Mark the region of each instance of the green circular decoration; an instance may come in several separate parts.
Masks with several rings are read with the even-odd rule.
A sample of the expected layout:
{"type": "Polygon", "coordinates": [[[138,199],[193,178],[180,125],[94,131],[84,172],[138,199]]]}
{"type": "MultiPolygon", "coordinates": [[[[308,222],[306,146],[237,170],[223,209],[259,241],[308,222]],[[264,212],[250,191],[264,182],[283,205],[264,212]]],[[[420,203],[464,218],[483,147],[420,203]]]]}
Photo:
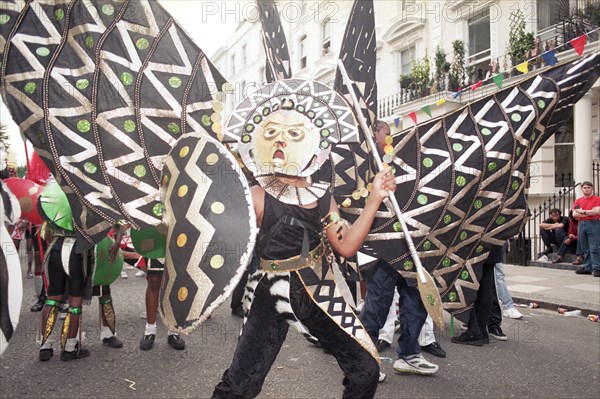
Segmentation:
{"type": "Polygon", "coordinates": [[[165,229],[164,226],[155,226],[138,230],[131,229],[131,237],[132,243],[137,253],[147,258],[154,259],[166,257],[166,232],[161,231],[165,229]]]}
{"type": "Polygon", "coordinates": [[[143,165],[136,165],[134,168],[134,173],[137,177],[141,178],[145,176],[147,172],[146,167],[143,165]]]}
{"type": "Polygon", "coordinates": [[[39,202],[43,218],[51,222],[60,228],[67,231],[74,231],[72,213],[67,197],[57,182],[54,180],[47,183],[43,188],[39,198],[39,202]]]}
{"type": "Polygon", "coordinates": [[[414,266],[414,264],[412,260],[406,260],[403,265],[404,270],[409,271],[407,270],[412,270],[414,266]]]}
{"type": "Polygon", "coordinates": [[[538,108],[542,109],[545,108],[546,104],[544,100],[541,99],[537,101],[538,108]]]}
{"type": "Polygon", "coordinates": [[[56,9],[54,13],[54,16],[57,21],[60,21],[64,19],[65,13],[63,9],[61,8],[57,9],[56,9]]]}
{"type": "Polygon", "coordinates": [[[315,126],[320,128],[321,127],[325,124],[324,123],[322,119],[318,119],[314,121],[315,126]]]}
{"type": "MultiPolygon", "coordinates": [[[[298,105],[296,108],[298,112],[303,113],[304,113],[305,109],[306,108],[302,105],[298,105]]],[[[313,113],[313,118],[314,116],[314,111],[313,113]]]]}
{"type": "Polygon", "coordinates": [[[519,181],[515,180],[514,180],[511,185],[511,187],[513,190],[517,190],[520,186],[520,185],[519,181]]]}
{"type": "Polygon", "coordinates": [[[434,306],[436,302],[435,299],[433,295],[429,293],[428,295],[427,293],[427,301],[430,306],[434,306]]]}
{"type": "Polygon", "coordinates": [[[92,174],[96,173],[97,169],[97,166],[94,164],[90,162],[86,162],[84,165],[84,169],[87,173],[92,174]]]}
{"type": "Polygon", "coordinates": [[[32,94],[36,91],[37,85],[35,82],[27,82],[24,87],[24,91],[28,94],[32,94]]]}
{"type": "Polygon", "coordinates": [[[80,79],[76,82],[75,86],[76,84],[77,89],[82,90],[86,89],[89,85],[89,80],[87,79],[80,79]]]}
{"type": "Polygon", "coordinates": [[[483,202],[480,200],[476,200],[474,203],[474,208],[477,209],[481,209],[483,205],[483,202]]]}
{"type": "Polygon", "coordinates": [[[136,42],[136,47],[140,50],[146,50],[149,46],[149,41],[145,38],[139,38],[136,42]]]}
{"type": "Polygon", "coordinates": [[[243,143],[247,143],[250,142],[251,138],[251,136],[246,134],[242,136],[242,141],[243,143]]]}
{"type": "Polygon", "coordinates": [[[483,135],[487,136],[492,134],[492,131],[488,128],[483,128],[481,131],[482,135],[483,135]]]}
{"type": "Polygon", "coordinates": [[[172,122],[168,124],[167,128],[171,134],[178,134],[180,131],[180,127],[177,123],[173,122],[172,122]]]}
{"type": "Polygon", "coordinates": [[[11,18],[10,15],[6,14],[0,14],[0,25],[3,25],[9,22],[11,18]]]}
{"type": "MultiPolygon", "coordinates": [[[[207,114],[204,115],[203,114],[201,120],[203,125],[208,126],[210,126],[212,123],[212,121],[209,115],[207,114]]],[[[247,125],[250,126],[252,125],[247,125]]]]}
{"type": "Polygon", "coordinates": [[[128,120],[124,121],[123,127],[126,132],[131,133],[135,131],[136,129],[136,125],[134,121],[132,120],[128,120]]]}
{"type": "Polygon", "coordinates": [[[498,225],[501,225],[505,223],[506,221],[506,217],[504,216],[500,216],[496,219],[495,223],[498,225]]]}
{"type": "Polygon", "coordinates": [[[114,243],[114,239],[107,236],[95,245],[95,265],[93,277],[93,285],[98,286],[106,286],[111,284],[118,279],[121,273],[124,261],[123,253],[119,247],[119,249],[116,257],[113,263],[109,263],[110,251],[114,243]]]}
{"type": "Polygon", "coordinates": [[[257,124],[261,122],[262,120],[262,116],[260,115],[255,115],[253,119],[254,123],[258,123],[257,124]]]}
{"type": "Polygon", "coordinates": [[[330,145],[328,141],[326,140],[324,140],[320,142],[320,148],[323,149],[327,149],[329,146],[330,145]]]}
{"type": "Polygon", "coordinates": [[[463,270],[460,275],[461,279],[466,280],[469,278],[469,272],[467,270],[463,270]]]}
{"type": "Polygon", "coordinates": [[[497,170],[497,164],[494,162],[490,162],[487,167],[489,172],[495,172],[493,171],[497,170]]]}
{"type": "Polygon", "coordinates": [[[442,260],[442,265],[445,267],[449,267],[451,263],[451,259],[447,257],[444,257],[443,262],[442,260]]]}
{"type": "Polygon", "coordinates": [[[428,240],[423,243],[423,248],[425,251],[429,251],[430,250],[432,245],[430,241],[428,240]]]}
{"type": "Polygon", "coordinates": [[[466,178],[463,176],[458,176],[456,179],[456,184],[460,187],[462,187],[466,185],[466,178]]]}
{"type": "Polygon", "coordinates": [[[396,173],[396,169],[395,166],[391,166],[391,170],[393,175],[397,174],[396,173]]]}
{"type": "Polygon", "coordinates": [[[520,155],[522,151],[521,147],[517,147],[516,151],[516,155],[519,156],[520,156],[520,155]]]}
{"type": "Polygon", "coordinates": [[[446,215],[443,217],[443,221],[445,225],[449,224],[452,220],[452,217],[450,215],[446,215]]]}
{"type": "Polygon", "coordinates": [[[427,157],[423,159],[423,165],[427,168],[431,168],[433,165],[433,161],[432,159],[427,157]]]}
{"type": "Polygon", "coordinates": [[[450,292],[448,297],[451,302],[455,302],[457,299],[457,293],[455,292],[450,292]]]}
{"type": "Polygon", "coordinates": [[[254,129],[254,125],[250,124],[248,124],[245,126],[245,130],[250,133],[251,131],[252,133],[254,129]]]}
{"type": "Polygon", "coordinates": [[[157,203],[152,207],[152,211],[155,216],[159,216],[159,217],[163,215],[165,210],[165,206],[161,203],[157,203]]]}
{"type": "Polygon", "coordinates": [[[102,11],[105,15],[110,16],[114,14],[114,6],[111,4],[106,4],[102,6],[102,11]]]}
{"type": "Polygon", "coordinates": [[[427,204],[428,200],[427,196],[423,194],[421,194],[417,196],[417,201],[420,205],[424,205],[427,204]]]}
{"type": "Polygon", "coordinates": [[[402,226],[400,222],[398,221],[394,223],[393,222],[392,228],[394,231],[395,232],[401,232],[402,230],[402,226]]]}
{"type": "Polygon", "coordinates": [[[329,137],[331,133],[329,129],[322,129],[321,132],[320,131],[322,137],[329,137]]]}
{"type": "Polygon", "coordinates": [[[270,108],[266,107],[264,109],[263,107],[262,114],[264,116],[268,116],[270,113],[270,108]]]}
{"type": "Polygon", "coordinates": [[[82,133],[87,133],[91,129],[91,125],[90,121],[86,120],[81,120],[77,122],[77,129],[82,133]]]}
{"type": "Polygon", "coordinates": [[[50,50],[46,47],[38,47],[36,50],[36,54],[41,57],[46,57],[50,54],[50,50]]]}
{"type": "Polygon", "coordinates": [[[182,85],[182,81],[180,77],[176,76],[171,76],[168,81],[169,85],[173,88],[177,89],[178,88],[182,85]]]}
{"type": "Polygon", "coordinates": [[[94,46],[94,38],[91,36],[87,36],[85,39],[85,46],[90,49],[92,49],[94,46]]]}
{"type": "Polygon", "coordinates": [[[454,143],[452,147],[455,152],[461,152],[463,149],[463,145],[459,143],[454,143]]]}
{"type": "Polygon", "coordinates": [[[460,240],[463,241],[467,238],[468,234],[464,231],[462,231],[459,236],[460,240]]]}
{"type": "Polygon", "coordinates": [[[131,86],[129,85],[133,84],[133,75],[129,72],[123,72],[122,74],[121,72],[120,79],[124,86],[131,86]]]}
{"type": "Polygon", "coordinates": [[[511,116],[511,120],[515,122],[520,122],[522,119],[521,115],[517,113],[513,113],[511,116]]]}
{"type": "Polygon", "coordinates": [[[483,252],[484,248],[482,245],[478,245],[476,248],[476,253],[478,253],[478,254],[483,252]]]}

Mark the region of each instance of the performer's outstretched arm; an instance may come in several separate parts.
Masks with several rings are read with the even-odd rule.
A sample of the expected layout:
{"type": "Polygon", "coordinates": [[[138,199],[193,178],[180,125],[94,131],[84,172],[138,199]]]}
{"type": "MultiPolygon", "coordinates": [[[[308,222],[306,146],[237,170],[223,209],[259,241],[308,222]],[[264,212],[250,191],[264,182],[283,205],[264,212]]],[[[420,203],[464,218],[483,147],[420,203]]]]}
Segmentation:
{"type": "MultiPolygon", "coordinates": [[[[336,224],[330,224],[326,231],[327,237],[335,251],[340,255],[344,257],[351,257],[357,253],[368,233],[374,219],[375,215],[384,199],[388,197],[389,191],[394,192],[396,188],[394,177],[389,166],[376,175],[373,182],[373,189],[370,194],[365,206],[357,220],[352,224],[341,238],[338,235],[336,224]]],[[[339,215],[338,205],[332,197],[330,211],[339,215]]]]}

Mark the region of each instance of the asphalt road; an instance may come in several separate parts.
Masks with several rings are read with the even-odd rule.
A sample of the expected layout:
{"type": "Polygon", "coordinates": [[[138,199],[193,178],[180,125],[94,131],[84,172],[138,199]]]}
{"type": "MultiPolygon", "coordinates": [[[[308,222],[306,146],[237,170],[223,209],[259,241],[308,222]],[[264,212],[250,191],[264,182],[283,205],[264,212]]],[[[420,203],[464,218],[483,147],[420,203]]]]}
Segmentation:
{"type": "MultiPolygon", "coordinates": [[[[145,279],[136,277],[131,269],[127,280],[120,279],[112,285],[118,323],[118,335],[124,343],[123,349],[104,348],[100,340],[96,297],[91,307],[84,307],[84,329],[87,335],[86,345],[92,352],[89,358],[68,362],[61,362],[57,352],[49,362],[39,362],[35,339],[40,314],[28,312],[32,302],[32,280],[25,280],[25,297],[19,327],[10,345],[0,360],[0,398],[208,398],[231,360],[242,321],[230,315],[227,302],[206,323],[186,338],[187,348],[183,351],[174,351],[166,342],[166,330],[160,325],[154,348],[147,353],[139,350],[139,339],[143,336],[145,321],[140,315],[144,310],[145,279]]],[[[444,359],[429,357],[441,367],[435,376],[401,375],[392,369],[393,349],[383,352],[382,370],[388,375],[387,380],[378,387],[376,398],[456,397],[467,398],[600,398],[600,324],[581,318],[568,318],[546,310],[524,309],[525,319],[520,321],[506,320],[504,326],[509,342],[494,341],[482,348],[450,344],[448,332],[438,332],[438,337],[449,356],[444,359]]],[[[307,343],[297,332],[291,331],[264,385],[260,398],[340,398],[342,393],[342,374],[333,358],[307,343]]]]}

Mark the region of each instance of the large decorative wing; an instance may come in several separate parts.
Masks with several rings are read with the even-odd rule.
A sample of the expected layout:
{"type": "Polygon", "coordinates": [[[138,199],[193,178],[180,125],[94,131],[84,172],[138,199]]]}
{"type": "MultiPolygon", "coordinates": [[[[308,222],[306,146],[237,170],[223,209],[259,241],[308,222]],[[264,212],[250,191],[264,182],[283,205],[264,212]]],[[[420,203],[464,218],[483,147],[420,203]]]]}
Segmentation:
{"type": "Polygon", "coordinates": [[[159,176],[166,154],[183,133],[195,131],[215,136],[221,132],[219,115],[214,112],[222,107],[215,97],[225,81],[202,52],[156,1],[97,1],[91,2],[59,0],[50,2],[5,1],[1,2],[0,48],[2,96],[14,119],[53,173],[67,196],[72,209],[78,234],[90,243],[98,242],[115,222],[123,220],[137,228],[160,224],[163,207],[158,198],[159,176]]]}
{"type": "Polygon", "coordinates": [[[275,2],[272,0],[257,0],[258,9],[262,28],[263,40],[266,56],[265,78],[267,83],[271,83],[277,80],[281,80],[290,79],[292,76],[289,53],[285,36],[281,21],[275,2]]]}
{"type": "MultiPolygon", "coordinates": [[[[401,132],[394,136],[394,152],[388,162],[394,166],[397,185],[396,196],[423,265],[434,277],[441,293],[444,309],[461,317],[475,299],[481,267],[492,245],[501,245],[520,231],[527,215],[525,188],[529,173],[529,164],[536,151],[571,115],[573,106],[589,89],[600,76],[600,52],[578,60],[546,70],[519,83],[478,100],[444,116],[401,132]]],[[[379,213],[365,243],[408,278],[416,278],[415,268],[404,239],[404,233],[392,210],[383,209],[379,213]]],[[[356,215],[362,199],[352,200],[354,204],[345,210],[356,215]]]]}
{"type": "Polygon", "coordinates": [[[211,312],[229,296],[241,278],[251,257],[257,228],[248,185],[238,163],[228,150],[216,140],[196,132],[182,136],[174,147],[164,166],[162,188],[166,209],[164,219],[168,228],[166,261],[160,298],[160,309],[167,325],[187,331],[191,331],[209,316],[211,312]]]}

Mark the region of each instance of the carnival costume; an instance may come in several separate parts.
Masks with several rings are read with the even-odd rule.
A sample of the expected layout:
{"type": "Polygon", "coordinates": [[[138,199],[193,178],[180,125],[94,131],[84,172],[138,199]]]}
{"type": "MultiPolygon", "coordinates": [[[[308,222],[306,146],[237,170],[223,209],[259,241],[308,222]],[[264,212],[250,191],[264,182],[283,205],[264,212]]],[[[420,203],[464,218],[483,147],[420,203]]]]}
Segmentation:
{"type": "Polygon", "coordinates": [[[337,212],[330,212],[331,198],[328,184],[315,182],[304,188],[285,183],[283,176],[310,176],[321,166],[332,144],[341,139],[343,133],[355,132],[351,117],[344,119],[345,101],[336,93],[315,81],[287,80],[266,86],[254,96],[243,101],[234,112],[228,127],[228,133],[242,127],[239,149],[242,160],[254,174],[263,190],[257,188],[258,195],[264,195],[262,222],[255,249],[258,256],[257,269],[249,276],[245,296],[246,318],[232,364],[215,390],[214,397],[254,397],[259,394],[264,380],[282,345],[290,324],[302,333],[315,337],[325,349],[333,354],[344,372],[344,397],[369,398],[375,394],[379,376],[378,355],[374,345],[350,306],[346,303],[334,281],[333,270],[334,255],[326,236],[327,229],[334,225],[336,233],[341,222],[337,212]]]}

